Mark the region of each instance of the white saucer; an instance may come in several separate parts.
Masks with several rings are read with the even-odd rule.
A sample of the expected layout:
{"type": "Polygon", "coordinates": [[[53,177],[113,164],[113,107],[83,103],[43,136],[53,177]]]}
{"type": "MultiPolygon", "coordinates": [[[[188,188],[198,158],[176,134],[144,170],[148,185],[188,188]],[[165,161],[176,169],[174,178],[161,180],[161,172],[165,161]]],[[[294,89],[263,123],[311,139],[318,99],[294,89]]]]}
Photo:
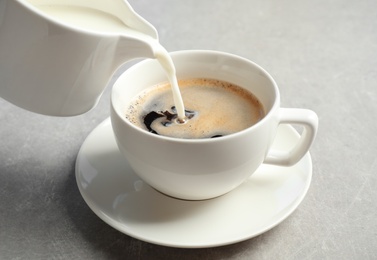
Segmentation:
{"type": "MultiPolygon", "coordinates": [[[[243,184],[235,190],[218,198],[204,201],[184,201],[165,196],[152,188],[136,176],[118,150],[113,134],[110,119],[106,119],[87,138],[83,144],[77,158],[76,167],[76,176],[79,189],[84,199],[91,209],[104,221],[116,229],[128,235],[141,240],[156,244],[174,247],[191,248],[214,247],[239,242],[256,236],[272,228],[288,217],[299,205],[307,192],[311,182],[312,170],[311,156],[307,154],[299,163],[292,167],[280,167],[263,165],[243,184]]],[[[287,149],[299,138],[297,133],[290,125],[280,125],[274,147],[287,149]]]]}

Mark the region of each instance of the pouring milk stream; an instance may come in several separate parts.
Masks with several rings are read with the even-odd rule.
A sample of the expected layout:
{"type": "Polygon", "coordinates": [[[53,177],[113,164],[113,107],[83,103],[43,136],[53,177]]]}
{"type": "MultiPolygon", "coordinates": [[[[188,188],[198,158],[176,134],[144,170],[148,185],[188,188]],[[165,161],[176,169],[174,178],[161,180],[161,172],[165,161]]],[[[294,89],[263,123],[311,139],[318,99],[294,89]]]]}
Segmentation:
{"type": "Polygon", "coordinates": [[[185,115],[184,106],[176,78],[174,65],[170,56],[163,46],[159,43],[156,29],[136,13],[126,0],[113,0],[109,1],[93,0],[4,0],[0,5],[0,96],[16,105],[31,111],[43,114],[58,116],[70,116],[84,113],[91,109],[97,102],[115,71],[123,64],[132,59],[144,57],[157,59],[166,73],[172,87],[174,101],[179,119],[183,122],[185,115]]]}

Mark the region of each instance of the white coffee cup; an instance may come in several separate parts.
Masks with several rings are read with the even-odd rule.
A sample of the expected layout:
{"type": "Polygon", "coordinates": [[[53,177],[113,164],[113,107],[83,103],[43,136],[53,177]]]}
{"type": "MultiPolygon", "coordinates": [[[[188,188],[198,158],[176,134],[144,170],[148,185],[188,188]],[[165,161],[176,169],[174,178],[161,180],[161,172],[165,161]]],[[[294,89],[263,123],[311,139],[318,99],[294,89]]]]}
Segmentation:
{"type": "Polygon", "coordinates": [[[127,106],[134,97],[147,88],[167,80],[164,72],[156,60],[146,60],[132,67],[119,77],[113,87],[111,98],[111,118],[113,129],[119,148],[135,172],[147,183],[164,194],[181,199],[198,200],[213,198],[224,194],[234,189],[242,183],[263,163],[284,166],[289,166],[298,162],[308,151],[316,135],[318,124],[318,117],[312,110],[280,107],[280,95],[277,85],[272,77],[262,68],[249,60],[230,54],[213,51],[188,50],[171,53],[179,79],[190,78],[211,78],[230,82],[251,91],[263,104],[266,114],[263,119],[256,124],[242,131],[219,138],[209,139],[183,139],[167,137],[154,134],[135,126],[124,117],[127,106]],[[279,124],[295,124],[303,126],[303,132],[298,142],[291,151],[280,151],[270,150],[279,124]]]}

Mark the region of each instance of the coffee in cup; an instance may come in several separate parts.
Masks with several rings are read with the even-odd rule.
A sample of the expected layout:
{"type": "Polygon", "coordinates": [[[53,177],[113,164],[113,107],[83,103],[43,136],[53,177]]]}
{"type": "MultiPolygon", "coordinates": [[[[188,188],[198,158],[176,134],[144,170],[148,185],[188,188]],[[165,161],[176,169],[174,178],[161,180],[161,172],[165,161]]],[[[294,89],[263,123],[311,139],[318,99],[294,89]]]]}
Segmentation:
{"type": "Polygon", "coordinates": [[[174,104],[173,94],[169,83],[164,83],[158,84],[144,91],[135,97],[128,107],[125,116],[130,122],[139,127],[153,133],[169,137],[195,139],[220,137],[241,131],[253,125],[261,120],[264,115],[264,111],[263,106],[256,96],[249,91],[241,87],[231,83],[215,79],[199,78],[179,80],[179,84],[186,110],[186,116],[184,124],[178,120],[178,116],[174,104]]]}

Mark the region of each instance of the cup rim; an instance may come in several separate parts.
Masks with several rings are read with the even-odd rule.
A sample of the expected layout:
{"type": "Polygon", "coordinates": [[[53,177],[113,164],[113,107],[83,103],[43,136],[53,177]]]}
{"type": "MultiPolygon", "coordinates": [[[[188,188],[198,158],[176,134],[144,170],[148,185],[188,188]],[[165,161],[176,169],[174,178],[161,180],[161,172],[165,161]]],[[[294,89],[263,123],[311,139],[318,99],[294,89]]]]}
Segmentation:
{"type": "Polygon", "coordinates": [[[118,79],[114,82],[113,87],[111,94],[111,106],[117,117],[120,118],[123,123],[126,124],[136,131],[151,138],[154,138],[167,141],[185,143],[205,143],[220,142],[230,140],[237,138],[246,134],[251,131],[260,127],[266,123],[273,114],[275,110],[279,108],[280,104],[280,93],[277,84],[271,75],[263,68],[259,65],[252,61],[243,57],[233,54],[221,51],[211,50],[182,50],[178,51],[168,52],[172,57],[174,62],[174,56],[187,54],[194,55],[203,55],[201,54],[221,56],[241,60],[250,64],[255,67],[263,73],[268,79],[271,82],[275,92],[275,99],[269,111],[265,114],[261,120],[247,128],[240,131],[223,136],[220,138],[205,138],[191,139],[172,137],[153,134],[146,130],[136,126],[119,113],[119,109],[116,108],[113,102],[115,93],[114,94],[114,89],[116,89],[120,78],[125,74],[133,73],[133,70],[136,70],[148,63],[155,61],[152,59],[143,60],[129,68],[120,75],[118,79]]]}

